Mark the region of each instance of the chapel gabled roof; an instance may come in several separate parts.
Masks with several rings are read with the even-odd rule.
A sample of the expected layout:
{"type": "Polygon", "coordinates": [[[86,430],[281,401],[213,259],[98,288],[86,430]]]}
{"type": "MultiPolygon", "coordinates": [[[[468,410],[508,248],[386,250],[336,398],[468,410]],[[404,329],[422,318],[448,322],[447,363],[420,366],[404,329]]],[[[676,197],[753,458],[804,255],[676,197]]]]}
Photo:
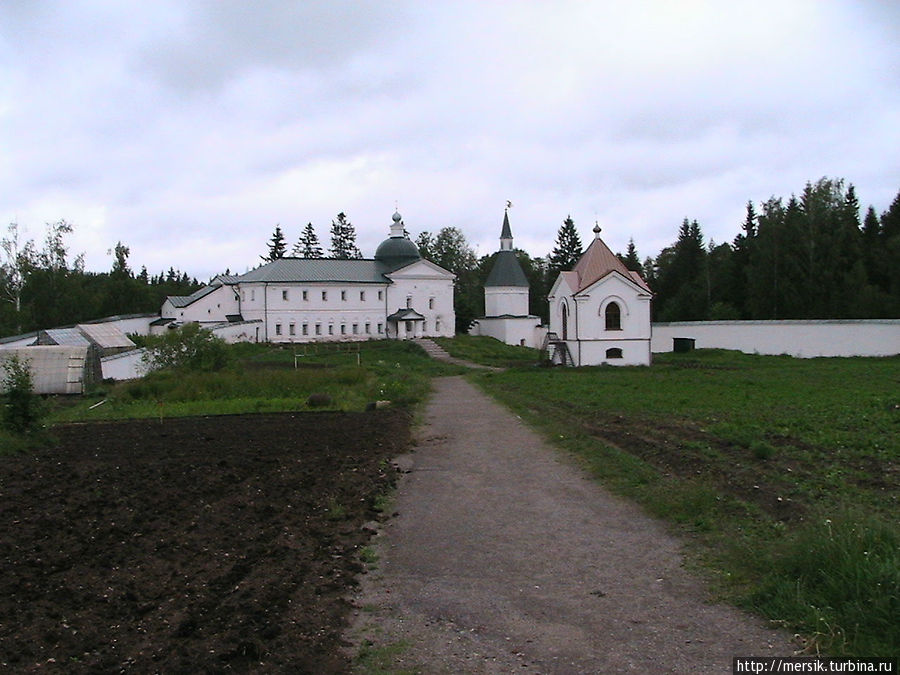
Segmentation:
{"type": "Polygon", "coordinates": [[[617,272],[629,280],[635,283],[647,292],[651,292],[643,278],[636,272],[630,271],[625,265],[607,246],[599,236],[599,226],[595,230],[595,239],[577,262],[572,271],[577,275],[577,287],[576,292],[581,292],[612,272],[617,272]]]}

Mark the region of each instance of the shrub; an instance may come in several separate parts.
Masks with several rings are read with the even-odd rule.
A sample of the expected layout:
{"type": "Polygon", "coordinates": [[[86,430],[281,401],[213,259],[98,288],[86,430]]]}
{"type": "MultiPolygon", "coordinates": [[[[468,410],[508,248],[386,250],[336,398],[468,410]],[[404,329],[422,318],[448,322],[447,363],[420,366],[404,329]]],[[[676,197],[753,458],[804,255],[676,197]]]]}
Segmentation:
{"type": "Polygon", "coordinates": [[[145,361],[150,369],[178,369],[208,372],[219,371],[229,363],[228,347],[224,340],[215,336],[207,329],[201,328],[197,323],[191,323],[162,335],[146,338],[146,346],[145,361]]]}
{"type": "Polygon", "coordinates": [[[23,434],[35,430],[39,426],[42,415],[42,407],[40,398],[33,391],[33,381],[28,361],[15,354],[3,362],[2,368],[4,372],[2,387],[4,400],[3,423],[4,428],[15,433],[23,434]]]}

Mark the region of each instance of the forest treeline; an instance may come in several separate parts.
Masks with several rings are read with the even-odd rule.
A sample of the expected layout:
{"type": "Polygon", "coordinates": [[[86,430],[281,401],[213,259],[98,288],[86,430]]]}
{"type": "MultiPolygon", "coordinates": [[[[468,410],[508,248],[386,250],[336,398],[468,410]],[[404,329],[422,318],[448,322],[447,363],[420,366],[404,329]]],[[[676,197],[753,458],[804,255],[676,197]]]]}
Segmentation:
{"type": "Polygon", "coordinates": [[[83,253],[70,258],[66,238],[74,229],[70,223],[62,220],[47,224],[44,241],[37,245],[33,239],[24,240],[18,223],[11,223],[1,241],[3,258],[0,269],[0,327],[0,336],[13,335],[44,329],[69,325],[104,317],[125,314],[158,312],[166,296],[189,294],[201,287],[197,280],[172,267],[166,272],[151,276],[144,266],[136,275],[128,266],[129,248],[119,241],[111,251],[113,262],[110,272],[98,273],[85,271],[83,253]]]}
{"type": "MultiPolygon", "coordinates": [[[[744,223],[734,224],[737,233],[732,242],[706,241],[699,222],[684,217],[674,242],[655,257],[640,259],[632,240],[624,253],[616,253],[629,269],[641,272],[653,291],[653,320],[900,318],[900,193],[881,215],[870,205],[862,217],[854,185],[826,177],[805,186],[799,196],[772,197],[758,205],[748,201],[744,223]]],[[[144,267],[136,275],[128,266],[129,248],[120,242],[114,247],[112,269],[104,273],[85,272],[81,255],[70,261],[65,241],[73,226],[63,220],[49,225],[41,247],[32,240],[21,242],[18,225],[12,223],[2,241],[3,260],[0,273],[0,329],[2,336],[115,315],[158,311],[167,295],[186,295],[200,287],[197,280],[176,269],[150,276],[144,267]]],[[[447,226],[434,233],[421,231],[414,239],[423,257],[455,273],[455,304],[458,331],[463,331],[484,312],[483,284],[492,267],[495,254],[478,257],[459,227],[447,226]]],[[[519,260],[530,283],[530,312],[547,322],[549,310],[546,297],[559,271],[571,269],[584,249],[573,219],[567,216],[560,225],[552,252],[538,258],[518,249],[519,260]]],[[[327,255],[311,222],[304,227],[289,254],[301,257],[360,258],[354,227],[345,214],[340,212],[331,225],[327,255]]],[[[266,262],[289,255],[288,242],[279,224],[259,258],[266,262]]]]}

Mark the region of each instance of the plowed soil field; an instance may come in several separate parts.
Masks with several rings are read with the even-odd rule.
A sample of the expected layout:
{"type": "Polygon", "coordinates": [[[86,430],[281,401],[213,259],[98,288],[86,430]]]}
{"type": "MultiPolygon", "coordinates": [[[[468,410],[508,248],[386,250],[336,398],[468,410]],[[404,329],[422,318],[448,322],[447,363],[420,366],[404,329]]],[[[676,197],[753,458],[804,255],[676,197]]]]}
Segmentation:
{"type": "Polygon", "coordinates": [[[18,672],[89,673],[104,672],[263,672],[326,673],[347,671],[349,665],[340,646],[348,605],[344,598],[363,569],[358,556],[369,535],[362,525],[378,516],[373,500],[391,486],[396,475],[389,462],[409,444],[409,418],[401,410],[364,413],[300,413],[112,422],[57,427],[53,447],[28,455],[0,457],[0,670],[18,672]]]}

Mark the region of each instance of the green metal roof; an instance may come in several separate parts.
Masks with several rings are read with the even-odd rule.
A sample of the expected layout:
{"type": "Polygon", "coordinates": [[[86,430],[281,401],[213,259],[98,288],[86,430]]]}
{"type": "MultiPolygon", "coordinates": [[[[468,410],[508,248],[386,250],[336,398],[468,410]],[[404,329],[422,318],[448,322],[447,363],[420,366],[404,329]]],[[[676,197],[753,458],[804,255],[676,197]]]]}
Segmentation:
{"type": "Polygon", "coordinates": [[[521,267],[514,251],[508,250],[504,250],[496,253],[493,266],[485,282],[485,287],[529,287],[529,283],[521,267]]]}
{"type": "Polygon", "coordinates": [[[354,259],[350,260],[293,258],[281,258],[261,266],[238,277],[236,283],[264,282],[268,283],[309,282],[389,283],[389,280],[383,275],[391,270],[379,261],[354,259]]]}

